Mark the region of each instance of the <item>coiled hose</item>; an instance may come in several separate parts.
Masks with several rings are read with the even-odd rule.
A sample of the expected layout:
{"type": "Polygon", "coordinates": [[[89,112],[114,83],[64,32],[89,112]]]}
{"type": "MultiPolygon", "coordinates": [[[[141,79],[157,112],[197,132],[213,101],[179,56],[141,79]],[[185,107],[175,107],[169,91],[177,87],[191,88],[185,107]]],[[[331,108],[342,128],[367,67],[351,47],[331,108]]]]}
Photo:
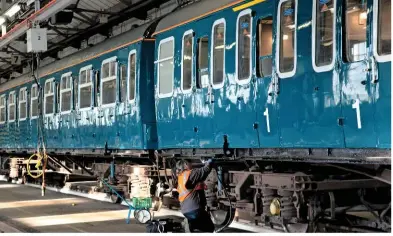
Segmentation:
{"type": "Polygon", "coordinates": [[[48,157],[44,151],[44,154],[42,155],[38,153],[31,155],[27,162],[27,174],[34,179],[38,179],[38,178],[42,177],[42,196],[46,195],[45,194],[45,172],[48,160],[47,161],[48,157]],[[35,167],[38,171],[39,172],[35,175],[34,175],[31,173],[30,164],[33,158],[34,158],[37,157],[37,163],[35,166],[35,167]],[[42,170],[40,173],[39,171],[40,166],[42,166],[42,170]]]}
{"type": "MultiPolygon", "coordinates": [[[[223,189],[224,193],[227,198],[229,202],[230,207],[229,212],[229,216],[228,220],[224,226],[216,230],[215,229],[215,233],[218,233],[227,228],[232,221],[232,211],[233,209],[231,200],[229,195],[219,175],[217,174],[217,178],[220,183],[223,187],[223,189]]],[[[219,173],[217,171],[216,169],[216,173],[219,173]]],[[[216,168],[211,168],[214,169],[216,168]]]]}

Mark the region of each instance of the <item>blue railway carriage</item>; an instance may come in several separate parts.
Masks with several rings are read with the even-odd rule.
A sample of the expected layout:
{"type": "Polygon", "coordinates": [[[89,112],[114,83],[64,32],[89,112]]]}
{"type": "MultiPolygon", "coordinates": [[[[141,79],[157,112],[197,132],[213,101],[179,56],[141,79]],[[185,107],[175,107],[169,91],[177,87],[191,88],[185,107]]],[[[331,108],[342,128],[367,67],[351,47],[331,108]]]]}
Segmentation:
{"type": "MultiPolygon", "coordinates": [[[[0,166],[5,166],[3,159],[16,156],[27,158],[45,143],[46,150],[51,154],[50,164],[56,164],[47,180],[63,185],[65,178],[59,166],[69,171],[68,177],[88,174],[105,178],[110,174],[111,183],[127,197],[132,197],[133,180],[131,174],[139,173],[137,183],[148,183],[148,193],[173,203],[176,199],[174,160],[181,158],[195,160],[216,157],[218,168],[206,179],[208,209],[222,215],[214,220],[225,219],[221,226],[229,225],[234,218],[236,208],[238,217],[254,222],[281,226],[288,231],[287,224],[313,232],[322,220],[329,220],[323,227],[358,232],[365,232],[365,228],[390,232],[391,186],[390,181],[391,113],[391,0],[201,0],[177,9],[173,12],[147,24],[39,68],[38,76],[24,75],[0,86],[0,166]],[[348,210],[378,213],[378,219],[372,220],[345,214],[348,210]],[[75,164],[83,170],[72,168],[70,164],[75,164]],[[61,175],[60,181],[54,175],[61,175]],[[94,162],[91,168],[85,168],[94,162]]],[[[141,192],[146,190],[145,185],[140,184],[141,192]]],[[[12,165],[23,165],[16,160],[12,165]]],[[[99,191],[112,192],[99,187],[99,191]]],[[[28,182],[32,179],[24,174],[28,182]]]]}
{"type": "Polygon", "coordinates": [[[45,138],[46,149],[53,153],[92,154],[99,155],[111,148],[121,150],[133,150],[137,154],[157,147],[155,125],[154,102],[152,94],[154,89],[153,82],[153,66],[152,62],[154,54],[153,41],[141,37],[148,26],[143,26],[93,47],[83,50],[56,62],[44,66],[39,69],[39,74],[37,82],[32,75],[25,75],[1,86],[0,125],[1,138],[0,147],[8,152],[21,153],[26,152],[31,153],[35,151],[41,138],[45,138]]]}
{"type": "Polygon", "coordinates": [[[291,0],[241,1],[223,0],[219,1],[202,1],[164,18],[157,27],[155,35],[155,95],[158,143],[159,148],[171,154],[194,155],[200,150],[200,154],[209,153],[248,156],[287,156],[327,157],[331,160],[345,160],[356,156],[356,159],[386,156],[385,161],[390,163],[391,129],[391,0],[291,0]]]}

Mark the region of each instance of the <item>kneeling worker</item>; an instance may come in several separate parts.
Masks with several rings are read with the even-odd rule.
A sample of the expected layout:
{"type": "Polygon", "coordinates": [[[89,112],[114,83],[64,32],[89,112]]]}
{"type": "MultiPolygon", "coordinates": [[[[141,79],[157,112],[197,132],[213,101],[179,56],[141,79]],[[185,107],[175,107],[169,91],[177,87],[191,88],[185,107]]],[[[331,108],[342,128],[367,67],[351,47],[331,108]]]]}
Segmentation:
{"type": "Polygon", "coordinates": [[[181,211],[186,218],[187,218],[190,232],[197,230],[203,232],[214,232],[214,225],[212,221],[210,216],[206,210],[206,198],[204,190],[205,188],[204,182],[210,173],[212,168],[211,169],[212,160],[210,159],[203,168],[197,168],[193,169],[190,163],[185,160],[181,160],[177,162],[176,166],[178,173],[178,184],[179,200],[181,204],[181,211]]]}

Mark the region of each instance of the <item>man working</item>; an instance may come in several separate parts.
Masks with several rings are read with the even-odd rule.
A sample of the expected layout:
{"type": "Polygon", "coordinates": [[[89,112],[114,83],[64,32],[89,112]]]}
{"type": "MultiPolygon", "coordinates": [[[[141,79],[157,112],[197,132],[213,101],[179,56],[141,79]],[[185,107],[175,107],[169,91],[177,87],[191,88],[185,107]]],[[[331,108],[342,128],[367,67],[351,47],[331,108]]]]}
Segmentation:
{"type": "Polygon", "coordinates": [[[211,166],[212,160],[210,159],[203,168],[199,168],[193,169],[191,165],[188,161],[182,160],[177,162],[176,166],[178,173],[178,184],[179,200],[181,204],[181,211],[186,218],[187,218],[190,232],[197,230],[204,232],[214,232],[214,225],[209,214],[208,213],[205,208],[206,206],[206,198],[204,190],[205,185],[203,183],[211,172],[211,166]]]}

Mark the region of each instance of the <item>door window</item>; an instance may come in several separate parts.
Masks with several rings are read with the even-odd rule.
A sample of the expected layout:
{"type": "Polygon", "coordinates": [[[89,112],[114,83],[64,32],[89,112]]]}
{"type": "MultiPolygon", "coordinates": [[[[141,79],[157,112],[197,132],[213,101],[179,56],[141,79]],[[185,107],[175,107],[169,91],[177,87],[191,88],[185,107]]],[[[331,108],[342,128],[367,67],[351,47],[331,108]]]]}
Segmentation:
{"type": "Polygon", "coordinates": [[[236,68],[237,70],[237,78],[238,82],[245,83],[240,81],[248,81],[251,77],[251,56],[252,34],[252,21],[251,10],[245,10],[239,14],[237,22],[237,62],[236,68]]]}
{"type": "Polygon", "coordinates": [[[286,77],[290,77],[295,74],[296,66],[296,30],[297,26],[296,13],[297,15],[296,9],[297,9],[295,0],[282,1],[279,10],[279,22],[278,29],[279,27],[278,42],[278,59],[278,70],[282,78],[286,77]]]}
{"type": "Polygon", "coordinates": [[[345,3],[345,52],[344,59],[348,62],[355,62],[363,60],[367,58],[367,20],[368,16],[367,11],[367,0],[346,0],[345,3]]]}
{"type": "Polygon", "coordinates": [[[258,24],[258,31],[257,38],[258,36],[257,63],[257,74],[260,78],[271,76],[272,72],[272,61],[273,29],[273,18],[270,16],[260,20],[258,24]]]}

